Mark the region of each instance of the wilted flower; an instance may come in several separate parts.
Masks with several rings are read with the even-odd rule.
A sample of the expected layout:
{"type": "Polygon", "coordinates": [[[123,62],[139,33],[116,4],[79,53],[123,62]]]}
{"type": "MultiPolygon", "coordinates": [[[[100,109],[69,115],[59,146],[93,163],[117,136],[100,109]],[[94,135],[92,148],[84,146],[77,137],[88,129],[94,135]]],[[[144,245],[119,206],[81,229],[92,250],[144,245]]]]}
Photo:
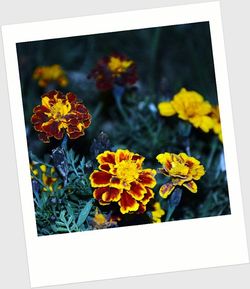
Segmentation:
{"type": "Polygon", "coordinates": [[[165,211],[161,208],[161,206],[159,202],[155,202],[157,203],[154,203],[153,208],[155,209],[151,212],[152,216],[152,219],[154,223],[158,223],[161,222],[161,217],[165,215],[165,211]]]}
{"type": "Polygon", "coordinates": [[[217,104],[217,106],[213,106],[212,109],[210,116],[214,122],[213,130],[215,134],[217,134],[220,141],[222,142],[222,131],[220,118],[219,107],[217,104]]]}
{"type": "Polygon", "coordinates": [[[123,55],[119,54],[113,54],[103,58],[99,60],[95,68],[90,73],[89,77],[96,79],[96,85],[98,89],[104,91],[111,90],[115,84],[122,85],[122,86],[129,85],[133,85],[137,80],[137,76],[136,67],[134,61],[123,55]]]}
{"type": "Polygon", "coordinates": [[[59,86],[64,87],[68,85],[68,79],[65,72],[60,65],[56,64],[49,66],[40,66],[36,68],[33,74],[33,78],[36,80],[38,80],[38,85],[42,87],[46,87],[51,83],[57,83],[59,86]]]}
{"type": "Polygon", "coordinates": [[[99,170],[95,170],[90,176],[91,186],[95,188],[94,193],[94,198],[98,200],[101,205],[107,205],[113,202],[117,202],[120,207],[120,210],[122,214],[133,212],[141,213],[146,211],[146,205],[154,195],[152,189],[156,185],[156,181],[154,177],[156,175],[156,171],[152,169],[143,169],[142,165],[145,158],[128,150],[119,149],[115,152],[107,151],[97,156],[97,160],[99,164],[99,170]]]}
{"type": "Polygon", "coordinates": [[[40,132],[39,137],[43,142],[50,142],[50,138],[54,137],[59,140],[63,138],[64,133],[66,132],[70,139],[75,139],[85,134],[85,129],[88,128],[91,122],[91,116],[86,108],[83,104],[78,102],[76,97],[73,93],[69,92],[65,95],[58,91],[54,90],[43,95],[41,105],[36,106],[33,111],[34,113],[32,116],[31,120],[33,124],[36,131],[40,132]]]}
{"type": "Polygon", "coordinates": [[[32,163],[31,162],[30,168],[33,175],[37,177],[39,176],[39,170],[41,174],[41,180],[44,185],[43,190],[44,191],[48,191],[53,192],[53,185],[57,180],[57,178],[55,174],[55,168],[53,167],[48,167],[45,165],[44,164],[37,166],[32,163]]]}
{"type": "Polygon", "coordinates": [[[214,124],[213,120],[209,115],[212,111],[212,107],[210,103],[204,100],[203,96],[198,93],[194,91],[188,91],[184,88],[182,88],[179,93],[175,95],[172,101],[159,103],[158,106],[159,111],[162,116],[171,116],[177,114],[180,119],[185,120],[191,123],[194,127],[199,128],[205,132],[209,132],[209,130],[213,128],[214,124]]]}
{"type": "Polygon", "coordinates": [[[184,153],[177,154],[171,153],[166,152],[166,153],[159,154],[156,158],[163,166],[159,171],[170,178],[170,181],[166,184],[162,185],[159,192],[162,198],[167,198],[175,188],[177,186],[184,186],[193,193],[197,193],[197,184],[193,181],[199,180],[205,173],[204,166],[199,163],[201,162],[193,157],[191,157],[184,153]]]}

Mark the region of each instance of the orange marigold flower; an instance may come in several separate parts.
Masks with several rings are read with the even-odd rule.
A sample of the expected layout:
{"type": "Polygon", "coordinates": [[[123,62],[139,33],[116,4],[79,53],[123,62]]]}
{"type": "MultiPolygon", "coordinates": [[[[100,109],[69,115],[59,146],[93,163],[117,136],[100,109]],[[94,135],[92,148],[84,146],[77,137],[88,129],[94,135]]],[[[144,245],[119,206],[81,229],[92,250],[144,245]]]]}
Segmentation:
{"type": "Polygon", "coordinates": [[[152,188],[154,188],[156,184],[155,176],[157,172],[153,169],[143,169],[142,165],[145,158],[128,150],[119,149],[115,152],[107,151],[97,156],[97,160],[99,164],[99,170],[95,170],[90,176],[91,186],[95,188],[93,195],[95,199],[97,199],[101,205],[107,205],[113,202],[117,202],[120,208],[120,212],[124,214],[132,212],[142,213],[146,211],[146,206],[149,201],[154,195],[152,188]]]}
{"type": "Polygon", "coordinates": [[[218,106],[213,106],[212,109],[210,116],[214,122],[213,130],[215,134],[217,134],[220,141],[222,142],[222,131],[220,117],[219,106],[217,105],[218,106]]]}
{"type": "Polygon", "coordinates": [[[38,81],[38,85],[42,87],[46,87],[51,83],[57,83],[59,86],[64,87],[68,85],[68,79],[65,72],[60,65],[56,64],[49,66],[41,66],[36,68],[33,74],[33,78],[38,81]]]}
{"type": "Polygon", "coordinates": [[[96,81],[96,85],[98,89],[104,91],[111,90],[115,84],[122,85],[122,86],[129,85],[133,85],[137,81],[137,77],[136,66],[133,60],[131,60],[124,55],[116,54],[111,55],[100,59],[95,68],[91,72],[89,76],[90,78],[94,78],[96,81]]]}
{"type": "Polygon", "coordinates": [[[78,102],[76,96],[70,92],[65,95],[58,91],[54,90],[49,92],[42,95],[41,105],[36,106],[33,110],[33,114],[31,120],[33,124],[36,131],[40,132],[39,137],[43,142],[50,142],[50,138],[53,137],[59,140],[63,138],[64,132],[66,132],[70,139],[75,139],[85,134],[85,129],[88,128],[91,122],[91,116],[86,108],[83,104],[78,102]]]}
{"type": "Polygon", "coordinates": [[[197,184],[193,181],[199,180],[205,173],[204,166],[200,164],[200,161],[193,157],[191,157],[184,153],[177,154],[171,153],[166,152],[158,155],[156,159],[162,164],[163,168],[159,169],[160,172],[167,176],[172,180],[166,184],[162,185],[159,192],[162,198],[166,198],[172,193],[176,186],[183,186],[193,193],[197,193],[197,184]]]}
{"type": "Polygon", "coordinates": [[[182,88],[179,93],[175,95],[172,101],[168,102],[162,102],[158,104],[159,113],[163,116],[171,116],[177,113],[179,118],[187,121],[191,123],[194,127],[199,128],[205,132],[209,132],[209,130],[213,128],[214,123],[212,119],[209,115],[212,111],[212,107],[209,102],[204,100],[203,96],[195,91],[189,91],[184,88],[182,88]]]}

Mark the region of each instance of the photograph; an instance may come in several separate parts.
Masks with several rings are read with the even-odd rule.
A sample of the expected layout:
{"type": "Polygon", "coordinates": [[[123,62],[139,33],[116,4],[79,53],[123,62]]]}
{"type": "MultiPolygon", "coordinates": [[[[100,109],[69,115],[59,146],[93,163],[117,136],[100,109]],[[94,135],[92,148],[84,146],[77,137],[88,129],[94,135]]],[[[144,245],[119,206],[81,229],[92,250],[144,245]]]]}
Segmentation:
{"type": "Polygon", "coordinates": [[[156,227],[160,223],[226,215],[231,215],[220,115],[209,21],[191,23],[69,37],[30,41],[16,43],[17,56],[30,169],[30,181],[32,186],[37,235],[42,236],[105,229],[115,230],[120,227],[149,224],[156,227]]]}

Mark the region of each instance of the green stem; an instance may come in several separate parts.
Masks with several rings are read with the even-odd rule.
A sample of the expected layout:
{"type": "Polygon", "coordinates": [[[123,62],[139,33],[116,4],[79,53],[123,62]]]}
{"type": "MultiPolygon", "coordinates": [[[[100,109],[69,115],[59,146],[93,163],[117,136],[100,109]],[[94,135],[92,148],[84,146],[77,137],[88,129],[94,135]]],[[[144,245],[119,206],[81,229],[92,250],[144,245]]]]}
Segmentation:
{"type": "Polygon", "coordinates": [[[213,140],[211,150],[210,152],[207,163],[207,169],[209,169],[212,163],[217,149],[218,143],[217,139],[214,139],[214,142],[213,140]]]}
{"type": "Polygon", "coordinates": [[[121,100],[123,98],[120,96],[115,95],[115,99],[117,107],[122,116],[131,129],[134,127],[132,126],[128,116],[124,109],[123,108],[121,100]]]}

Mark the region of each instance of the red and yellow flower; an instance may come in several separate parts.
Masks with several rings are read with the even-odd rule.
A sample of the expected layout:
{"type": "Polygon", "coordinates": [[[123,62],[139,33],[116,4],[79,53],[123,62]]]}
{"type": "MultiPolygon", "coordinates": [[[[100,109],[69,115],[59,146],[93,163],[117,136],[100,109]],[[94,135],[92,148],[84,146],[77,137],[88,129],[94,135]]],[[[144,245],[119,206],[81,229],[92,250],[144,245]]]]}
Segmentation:
{"type": "Polygon", "coordinates": [[[172,193],[176,186],[183,186],[193,193],[197,193],[197,186],[195,182],[201,178],[205,173],[204,166],[200,164],[200,161],[193,157],[188,156],[186,153],[175,154],[166,152],[166,153],[159,154],[156,158],[162,165],[162,167],[159,171],[170,178],[170,181],[166,184],[162,185],[159,192],[162,198],[166,198],[172,193]]]}
{"type": "Polygon", "coordinates": [[[38,177],[39,175],[39,170],[41,174],[41,180],[44,185],[43,190],[44,191],[54,192],[53,191],[53,185],[57,180],[57,178],[55,174],[55,168],[53,167],[47,167],[47,166],[43,164],[38,166],[33,163],[31,163],[30,166],[31,171],[34,176],[38,177]]]}
{"type": "Polygon", "coordinates": [[[104,91],[111,90],[115,84],[122,85],[122,86],[129,85],[133,85],[137,81],[137,77],[136,66],[134,61],[123,55],[119,54],[113,54],[103,58],[99,60],[95,68],[91,72],[89,76],[90,78],[94,78],[96,81],[96,85],[99,90],[104,91]]]}
{"type": "Polygon", "coordinates": [[[158,104],[159,113],[163,116],[168,117],[177,114],[180,119],[190,122],[194,127],[199,128],[205,132],[209,132],[214,126],[214,122],[209,114],[212,112],[212,107],[209,102],[204,100],[203,96],[195,91],[189,91],[184,88],[182,88],[179,93],[175,95],[172,101],[166,102],[162,102],[158,104]]]}
{"type": "Polygon", "coordinates": [[[68,85],[68,79],[65,72],[60,65],[56,64],[49,66],[40,66],[36,68],[33,74],[33,79],[37,80],[38,81],[38,85],[42,87],[46,87],[51,83],[57,83],[59,86],[64,87],[68,85]]]}
{"type": "Polygon", "coordinates": [[[41,105],[36,106],[33,111],[34,115],[33,113],[31,120],[33,124],[36,131],[40,132],[39,137],[43,142],[50,142],[50,138],[53,137],[58,140],[62,139],[65,132],[66,132],[70,139],[75,139],[85,134],[85,129],[88,128],[91,122],[91,116],[86,108],[83,104],[78,102],[76,96],[70,92],[65,95],[58,91],[54,90],[47,93],[45,93],[42,97],[41,105]]]}
{"type": "Polygon", "coordinates": [[[151,212],[152,216],[152,219],[154,223],[160,223],[161,221],[162,216],[166,215],[165,214],[165,212],[161,207],[160,202],[156,202],[155,204],[154,202],[153,209],[155,209],[151,212]]]}
{"type": "Polygon", "coordinates": [[[99,164],[99,170],[95,170],[90,176],[91,186],[95,189],[93,194],[95,199],[102,205],[108,205],[112,202],[118,203],[121,213],[124,214],[134,212],[141,213],[145,212],[147,203],[154,195],[153,189],[156,184],[155,176],[157,172],[153,169],[143,169],[142,165],[145,158],[128,150],[119,149],[115,152],[107,151],[97,156],[97,160],[99,164]]]}

